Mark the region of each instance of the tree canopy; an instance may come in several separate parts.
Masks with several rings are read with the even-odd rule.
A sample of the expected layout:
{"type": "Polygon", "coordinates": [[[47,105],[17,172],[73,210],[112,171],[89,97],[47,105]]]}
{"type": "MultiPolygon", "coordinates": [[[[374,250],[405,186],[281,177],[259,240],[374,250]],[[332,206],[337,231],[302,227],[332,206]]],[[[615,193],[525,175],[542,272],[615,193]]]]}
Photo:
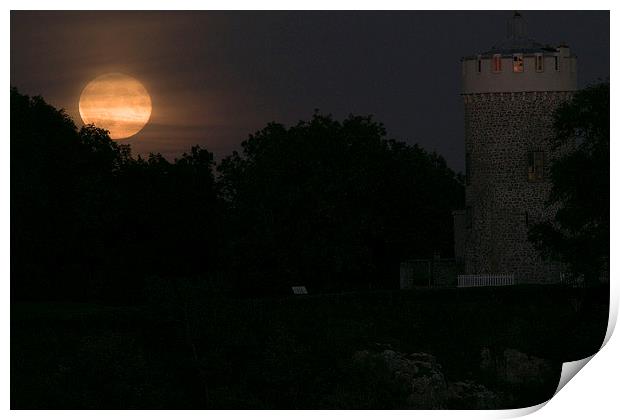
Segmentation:
{"type": "Polygon", "coordinates": [[[453,251],[452,210],[462,205],[463,187],[456,175],[439,155],[425,151],[417,145],[412,146],[386,138],[385,128],[370,117],[352,116],[340,122],[329,116],[315,114],[309,122],[302,121],[289,128],[277,123],[271,123],[244,142],[242,154],[234,153],[219,164],[221,191],[226,199],[233,219],[234,237],[233,246],[236,263],[244,278],[255,278],[262,284],[266,283],[303,284],[321,290],[369,287],[393,287],[398,284],[398,262],[411,257],[430,257],[436,251],[450,256],[453,251]]]}
{"type": "Polygon", "coordinates": [[[104,130],[88,125],[78,129],[64,111],[55,109],[39,97],[28,97],[11,89],[11,255],[12,295],[19,299],[46,298],[70,299],[74,298],[121,299],[138,295],[142,288],[142,280],[149,275],[189,275],[205,271],[205,266],[215,265],[217,226],[212,153],[196,147],[171,164],[160,155],[150,155],[147,159],[132,157],[129,146],[115,143],[104,130]]]}
{"type": "Polygon", "coordinates": [[[545,256],[555,258],[568,263],[575,274],[584,274],[589,281],[596,278],[609,260],[610,228],[610,132],[609,83],[600,83],[577,92],[571,101],[559,108],[556,114],[554,124],[555,131],[554,148],[566,150],[551,164],[551,180],[553,185],[547,204],[557,210],[553,220],[536,225],[530,231],[530,239],[545,256]]]}
{"type": "Polygon", "coordinates": [[[145,277],[224,279],[232,289],[249,293],[272,293],[300,283],[316,291],[398,286],[398,262],[408,258],[452,253],[452,210],[463,205],[463,187],[459,176],[448,168],[443,158],[422,148],[386,138],[385,128],[370,117],[352,116],[342,121],[317,113],[308,121],[289,127],[272,122],[242,143],[242,150],[222,159],[217,167],[212,153],[197,146],[171,162],[158,154],[133,157],[129,147],[112,141],[106,131],[90,125],[78,129],[64,111],[55,109],[39,97],[29,97],[11,89],[11,209],[12,291],[14,298],[83,298],[110,299],[140,295],[145,277]]]}

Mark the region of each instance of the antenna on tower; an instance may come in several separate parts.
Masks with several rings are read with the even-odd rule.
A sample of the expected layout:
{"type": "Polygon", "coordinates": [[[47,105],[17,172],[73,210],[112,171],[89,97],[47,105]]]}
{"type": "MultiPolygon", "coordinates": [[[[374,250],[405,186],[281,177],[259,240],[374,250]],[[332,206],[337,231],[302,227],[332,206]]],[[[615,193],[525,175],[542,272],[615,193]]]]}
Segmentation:
{"type": "Polygon", "coordinates": [[[525,38],[527,33],[526,23],[522,15],[517,11],[515,11],[512,17],[508,22],[508,38],[515,39],[521,38],[525,38]]]}

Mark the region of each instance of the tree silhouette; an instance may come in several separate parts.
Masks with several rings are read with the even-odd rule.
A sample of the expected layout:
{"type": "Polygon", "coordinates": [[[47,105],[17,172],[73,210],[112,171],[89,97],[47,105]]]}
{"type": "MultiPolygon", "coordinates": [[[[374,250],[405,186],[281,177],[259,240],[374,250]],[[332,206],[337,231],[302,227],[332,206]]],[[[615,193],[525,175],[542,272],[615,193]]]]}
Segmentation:
{"type": "Polygon", "coordinates": [[[341,122],[316,113],[311,120],[288,128],[273,122],[244,142],[242,154],[234,153],[221,161],[216,178],[213,154],[197,146],[171,163],[159,154],[132,158],[130,147],[113,142],[106,131],[89,125],[78,130],[63,110],[57,111],[40,98],[21,95],[14,88],[11,92],[12,226],[12,294],[16,299],[101,299],[115,301],[140,298],[146,277],[158,276],[173,281],[186,276],[206,282],[223,279],[233,291],[255,294],[288,291],[292,284],[304,284],[316,291],[393,287],[397,285],[399,261],[413,257],[430,257],[435,251],[449,256],[452,251],[451,210],[462,206],[463,184],[441,157],[415,146],[387,139],[384,127],[369,117],[352,116],[341,122]]]}
{"type": "Polygon", "coordinates": [[[218,228],[212,154],[197,147],[171,164],[160,155],[133,158],[129,147],[112,141],[106,131],[90,125],[77,129],[65,112],[56,110],[39,97],[30,98],[11,89],[11,204],[12,296],[18,299],[81,299],[88,298],[118,300],[135,298],[141,294],[144,278],[154,275],[167,276],[205,275],[214,270],[217,241],[212,239],[218,228]]]}
{"type": "Polygon", "coordinates": [[[278,123],[271,123],[244,142],[242,154],[235,153],[223,160],[218,169],[221,174],[219,184],[232,216],[234,265],[250,289],[258,285],[282,289],[293,284],[304,284],[318,290],[378,287],[392,287],[397,283],[399,262],[412,256],[427,257],[438,251],[446,255],[452,254],[452,234],[451,211],[459,206],[463,198],[463,187],[441,157],[426,152],[419,147],[386,139],[384,126],[368,117],[351,116],[340,123],[329,116],[315,114],[309,122],[300,122],[289,129],[278,123]]]}
{"type": "Polygon", "coordinates": [[[554,125],[556,133],[554,147],[559,148],[569,148],[569,152],[563,154],[551,164],[551,178],[553,185],[548,204],[554,208],[558,208],[554,220],[536,225],[530,231],[530,239],[544,255],[562,260],[569,264],[574,273],[584,274],[588,281],[596,280],[609,257],[610,211],[610,175],[609,171],[610,157],[609,129],[610,125],[609,90],[609,83],[599,83],[578,92],[571,101],[560,108],[556,115],[554,125]]]}
{"type": "Polygon", "coordinates": [[[111,141],[105,131],[92,127],[85,127],[79,131],[64,111],[57,111],[41,98],[24,96],[11,89],[11,222],[12,278],[19,280],[12,283],[12,293],[31,297],[38,294],[44,296],[61,291],[69,296],[83,293],[87,282],[66,287],[70,283],[69,279],[80,273],[82,277],[88,277],[90,264],[97,253],[99,244],[89,237],[91,232],[97,229],[99,211],[91,211],[104,201],[101,196],[107,191],[112,174],[126,155],[122,148],[111,141]]]}

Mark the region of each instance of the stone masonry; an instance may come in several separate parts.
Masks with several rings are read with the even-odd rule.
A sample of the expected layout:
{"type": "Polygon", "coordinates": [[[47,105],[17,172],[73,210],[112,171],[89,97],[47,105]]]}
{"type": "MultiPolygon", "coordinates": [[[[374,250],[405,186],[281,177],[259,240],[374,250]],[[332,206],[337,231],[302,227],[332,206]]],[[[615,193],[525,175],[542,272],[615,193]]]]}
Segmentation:
{"type": "Polygon", "coordinates": [[[467,174],[465,223],[467,228],[465,234],[464,264],[466,273],[481,274],[514,273],[518,283],[535,283],[554,282],[559,278],[560,266],[550,261],[543,261],[527,238],[528,227],[552,216],[545,205],[551,186],[548,175],[550,163],[554,156],[551,144],[553,133],[553,115],[558,106],[570,98],[571,92],[512,92],[498,93],[463,94],[465,113],[465,133],[467,174]],[[528,177],[528,156],[529,152],[544,152],[544,176],[542,180],[531,181],[528,177]]]}

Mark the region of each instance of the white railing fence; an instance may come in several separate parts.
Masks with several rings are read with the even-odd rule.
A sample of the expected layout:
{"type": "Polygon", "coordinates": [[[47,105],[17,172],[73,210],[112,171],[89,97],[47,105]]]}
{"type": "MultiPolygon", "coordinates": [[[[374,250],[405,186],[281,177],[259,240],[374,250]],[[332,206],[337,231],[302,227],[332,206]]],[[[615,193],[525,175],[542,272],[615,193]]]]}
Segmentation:
{"type": "Polygon", "coordinates": [[[457,287],[461,288],[464,287],[474,287],[497,286],[510,286],[515,284],[514,278],[514,274],[477,274],[475,275],[458,275],[457,287]]]}

